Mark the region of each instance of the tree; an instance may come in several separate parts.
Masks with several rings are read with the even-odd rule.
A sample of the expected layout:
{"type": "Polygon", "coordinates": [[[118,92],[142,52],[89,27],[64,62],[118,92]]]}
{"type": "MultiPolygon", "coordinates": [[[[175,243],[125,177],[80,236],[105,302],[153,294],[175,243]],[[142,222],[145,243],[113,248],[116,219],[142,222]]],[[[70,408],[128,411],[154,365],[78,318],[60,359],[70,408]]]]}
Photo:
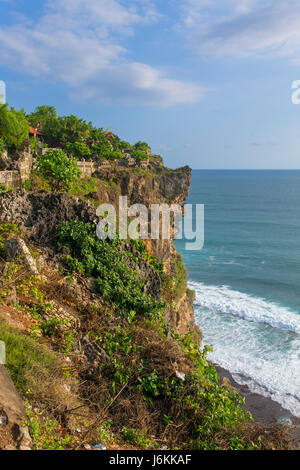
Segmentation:
{"type": "Polygon", "coordinates": [[[147,160],[149,158],[147,154],[144,151],[140,150],[135,150],[137,151],[133,152],[131,156],[136,159],[140,161],[145,160],[147,160]]]}
{"type": "Polygon", "coordinates": [[[141,151],[146,152],[149,150],[151,151],[151,147],[146,142],[138,141],[135,145],[134,143],[134,148],[137,150],[141,151]]]}
{"type": "Polygon", "coordinates": [[[78,159],[87,158],[91,156],[91,152],[90,148],[84,143],[82,142],[78,142],[70,143],[72,142],[67,142],[64,147],[67,154],[72,156],[78,159]]]}
{"type": "Polygon", "coordinates": [[[106,155],[106,159],[107,158],[111,160],[115,160],[123,158],[125,156],[119,151],[113,151],[109,153],[106,155]]]}
{"type": "Polygon", "coordinates": [[[57,118],[57,114],[56,110],[54,106],[50,106],[44,105],[43,106],[39,106],[35,108],[34,112],[26,116],[30,124],[34,127],[35,127],[39,124],[40,124],[42,128],[46,122],[50,119],[55,119],[57,118]]]}
{"type": "Polygon", "coordinates": [[[72,183],[76,181],[81,173],[77,165],[77,159],[68,157],[62,150],[58,149],[59,150],[50,150],[45,154],[38,157],[36,163],[36,172],[42,179],[48,183],[51,189],[56,192],[65,191],[69,190],[72,183]]]}
{"type": "Polygon", "coordinates": [[[9,109],[7,104],[3,105],[0,105],[0,136],[11,151],[17,147],[24,143],[24,142],[28,137],[29,125],[26,119],[25,114],[23,110],[17,111],[13,108],[9,109]]]}

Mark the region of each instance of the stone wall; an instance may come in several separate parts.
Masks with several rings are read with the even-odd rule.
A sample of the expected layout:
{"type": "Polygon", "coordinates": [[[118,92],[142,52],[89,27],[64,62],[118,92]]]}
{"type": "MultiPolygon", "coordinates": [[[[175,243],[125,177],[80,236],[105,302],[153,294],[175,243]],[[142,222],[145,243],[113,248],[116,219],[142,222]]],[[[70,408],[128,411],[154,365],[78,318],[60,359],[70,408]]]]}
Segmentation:
{"type": "Polygon", "coordinates": [[[12,170],[10,171],[0,171],[0,185],[3,185],[7,187],[11,187],[15,189],[17,189],[21,187],[22,186],[22,182],[20,172],[17,170],[12,170]]]}
{"type": "Polygon", "coordinates": [[[94,162],[78,161],[77,166],[78,164],[78,167],[82,173],[81,176],[81,178],[87,177],[91,177],[98,167],[94,162]]]}
{"type": "Polygon", "coordinates": [[[32,165],[32,156],[29,142],[25,142],[23,146],[19,147],[14,155],[12,156],[10,164],[8,169],[4,171],[0,171],[0,184],[7,187],[11,187],[15,189],[22,187],[22,183],[29,177],[31,171],[32,165]]]}
{"type": "MultiPolygon", "coordinates": [[[[33,161],[29,142],[26,142],[23,146],[19,148],[13,157],[8,170],[0,171],[0,184],[9,187],[16,189],[21,188],[24,181],[29,178],[32,167],[32,163],[33,161]]],[[[81,171],[81,178],[90,177],[99,169],[108,168],[112,167],[112,163],[108,160],[104,159],[98,163],[90,161],[78,161],[78,166],[81,171]]],[[[149,160],[147,160],[140,162],[132,158],[123,158],[117,162],[117,165],[129,167],[142,167],[146,168],[149,167],[149,160]]],[[[44,155],[49,149],[48,148],[41,150],[44,155]]],[[[4,160],[2,156],[3,163],[5,162],[7,155],[4,160]]]]}

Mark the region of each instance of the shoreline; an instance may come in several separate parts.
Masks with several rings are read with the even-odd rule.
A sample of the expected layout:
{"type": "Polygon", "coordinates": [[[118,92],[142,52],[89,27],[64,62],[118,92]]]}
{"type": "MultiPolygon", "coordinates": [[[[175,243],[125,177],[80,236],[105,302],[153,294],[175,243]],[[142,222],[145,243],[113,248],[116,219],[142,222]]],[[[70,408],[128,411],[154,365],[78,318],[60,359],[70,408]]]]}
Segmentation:
{"type": "Polygon", "coordinates": [[[214,363],[213,364],[221,380],[227,379],[231,386],[235,388],[245,399],[245,409],[251,413],[255,421],[268,425],[273,425],[277,423],[282,422],[285,420],[290,420],[294,426],[297,426],[300,434],[300,418],[294,416],[290,411],[283,408],[279,403],[272,400],[272,399],[251,391],[247,385],[241,385],[235,381],[230,372],[214,363]]]}

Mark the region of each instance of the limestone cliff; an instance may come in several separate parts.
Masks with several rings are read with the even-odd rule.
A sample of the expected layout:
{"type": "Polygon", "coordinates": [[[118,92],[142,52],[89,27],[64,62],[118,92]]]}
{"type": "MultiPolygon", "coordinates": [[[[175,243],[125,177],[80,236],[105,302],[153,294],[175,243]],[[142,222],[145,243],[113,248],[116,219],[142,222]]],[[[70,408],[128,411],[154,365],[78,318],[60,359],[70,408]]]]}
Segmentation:
{"type": "MultiPolygon", "coordinates": [[[[141,203],[148,207],[153,203],[182,204],[188,195],[191,179],[191,171],[189,167],[185,167],[174,170],[167,169],[163,167],[155,167],[150,171],[135,171],[129,168],[120,168],[116,166],[97,171],[95,178],[99,183],[92,202],[78,197],[65,194],[57,194],[45,192],[27,192],[20,190],[15,193],[2,194],[0,201],[0,218],[13,222],[25,230],[29,231],[31,239],[36,243],[45,246],[51,244],[55,238],[58,227],[64,222],[70,220],[81,220],[88,222],[96,223],[95,207],[102,202],[109,202],[118,207],[118,195],[127,195],[129,204],[141,203]]],[[[164,274],[169,280],[169,287],[166,291],[170,306],[166,309],[166,320],[181,334],[195,330],[192,298],[187,295],[186,280],[186,271],[175,248],[173,240],[149,240],[146,243],[149,251],[156,256],[158,261],[164,265],[164,274]]]]}

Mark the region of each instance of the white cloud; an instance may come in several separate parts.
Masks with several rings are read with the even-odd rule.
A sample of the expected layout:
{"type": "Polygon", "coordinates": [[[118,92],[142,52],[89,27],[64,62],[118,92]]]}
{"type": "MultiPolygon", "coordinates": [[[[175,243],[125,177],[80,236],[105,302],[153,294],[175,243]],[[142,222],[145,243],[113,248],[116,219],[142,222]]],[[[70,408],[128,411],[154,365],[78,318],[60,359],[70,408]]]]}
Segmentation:
{"type": "Polygon", "coordinates": [[[300,47],[300,0],[222,0],[222,2],[215,0],[184,0],[182,12],[181,28],[195,47],[203,54],[219,56],[245,57],[252,56],[283,56],[288,57],[295,63],[299,63],[300,47]]]}
{"type": "Polygon", "coordinates": [[[156,21],[161,17],[151,0],[132,0],[129,7],[124,7],[120,0],[55,0],[46,4],[45,11],[35,25],[24,22],[7,27],[0,27],[0,64],[21,72],[56,82],[62,82],[70,87],[72,96],[80,98],[99,98],[103,101],[110,102],[164,106],[197,101],[203,97],[205,89],[199,85],[169,78],[164,71],[149,65],[128,60],[128,51],[122,44],[126,35],[134,33],[134,28],[138,25],[144,25],[156,21]]]}

